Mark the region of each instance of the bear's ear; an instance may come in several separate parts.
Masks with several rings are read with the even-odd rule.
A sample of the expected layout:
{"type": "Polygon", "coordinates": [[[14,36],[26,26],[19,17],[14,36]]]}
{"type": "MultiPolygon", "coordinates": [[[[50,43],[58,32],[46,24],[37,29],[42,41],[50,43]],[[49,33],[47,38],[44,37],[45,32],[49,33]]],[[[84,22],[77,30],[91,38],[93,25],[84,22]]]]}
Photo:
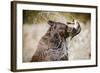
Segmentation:
{"type": "Polygon", "coordinates": [[[49,19],[48,24],[51,26],[53,26],[55,22],[50,20],[49,19]]]}

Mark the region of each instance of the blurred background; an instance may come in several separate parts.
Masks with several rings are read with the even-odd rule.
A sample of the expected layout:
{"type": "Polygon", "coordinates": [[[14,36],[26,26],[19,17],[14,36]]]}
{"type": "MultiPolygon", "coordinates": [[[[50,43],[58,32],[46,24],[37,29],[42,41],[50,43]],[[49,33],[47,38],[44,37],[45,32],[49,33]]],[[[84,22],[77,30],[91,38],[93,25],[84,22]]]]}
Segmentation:
{"type": "Polygon", "coordinates": [[[87,13],[80,13],[64,12],[57,12],[43,11],[39,11],[27,10],[23,10],[23,62],[29,62],[34,54],[37,48],[37,45],[42,36],[45,34],[49,27],[48,23],[47,25],[48,20],[51,20],[59,22],[64,23],[66,24],[67,20],[68,22],[72,22],[74,18],[75,19],[78,20],[80,24],[81,28],[81,32],[70,41],[69,39],[65,39],[68,41],[68,46],[69,52],[68,50],[69,56],[69,60],[75,60],[90,59],[91,57],[91,22],[90,24],[91,20],[91,14],[87,13]]]}

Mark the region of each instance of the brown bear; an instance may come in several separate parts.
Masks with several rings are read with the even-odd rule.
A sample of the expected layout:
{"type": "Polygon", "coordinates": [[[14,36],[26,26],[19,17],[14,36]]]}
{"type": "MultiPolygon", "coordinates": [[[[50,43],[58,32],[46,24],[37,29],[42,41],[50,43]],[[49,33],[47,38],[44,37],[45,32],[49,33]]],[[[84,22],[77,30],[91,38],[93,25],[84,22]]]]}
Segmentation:
{"type": "Polygon", "coordinates": [[[68,60],[68,48],[66,38],[71,37],[71,39],[75,36],[80,33],[81,29],[79,22],[78,23],[75,19],[74,22],[68,22],[65,24],[60,22],[50,21],[52,20],[48,21],[48,23],[50,26],[50,27],[47,32],[40,40],[38,44],[37,49],[35,53],[32,57],[31,62],[35,62],[48,61],[57,61],[64,60],[68,60]]]}

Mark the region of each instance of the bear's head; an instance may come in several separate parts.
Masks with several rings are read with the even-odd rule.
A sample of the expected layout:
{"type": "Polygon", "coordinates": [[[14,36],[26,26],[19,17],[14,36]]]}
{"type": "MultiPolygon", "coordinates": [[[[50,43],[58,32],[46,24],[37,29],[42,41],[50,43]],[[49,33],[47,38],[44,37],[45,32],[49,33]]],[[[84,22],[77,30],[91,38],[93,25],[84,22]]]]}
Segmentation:
{"type": "Polygon", "coordinates": [[[75,36],[80,33],[81,29],[79,22],[77,20],[73,20],[73,22],[67,22],[66,24],[59,22],[57,22],[49,20],[48,23],[50,26],[50,28],[51,36],[55,38],[55,39],[60,38],[60,39],[64,38],[71,37],[71,39],[75,36]]]}

